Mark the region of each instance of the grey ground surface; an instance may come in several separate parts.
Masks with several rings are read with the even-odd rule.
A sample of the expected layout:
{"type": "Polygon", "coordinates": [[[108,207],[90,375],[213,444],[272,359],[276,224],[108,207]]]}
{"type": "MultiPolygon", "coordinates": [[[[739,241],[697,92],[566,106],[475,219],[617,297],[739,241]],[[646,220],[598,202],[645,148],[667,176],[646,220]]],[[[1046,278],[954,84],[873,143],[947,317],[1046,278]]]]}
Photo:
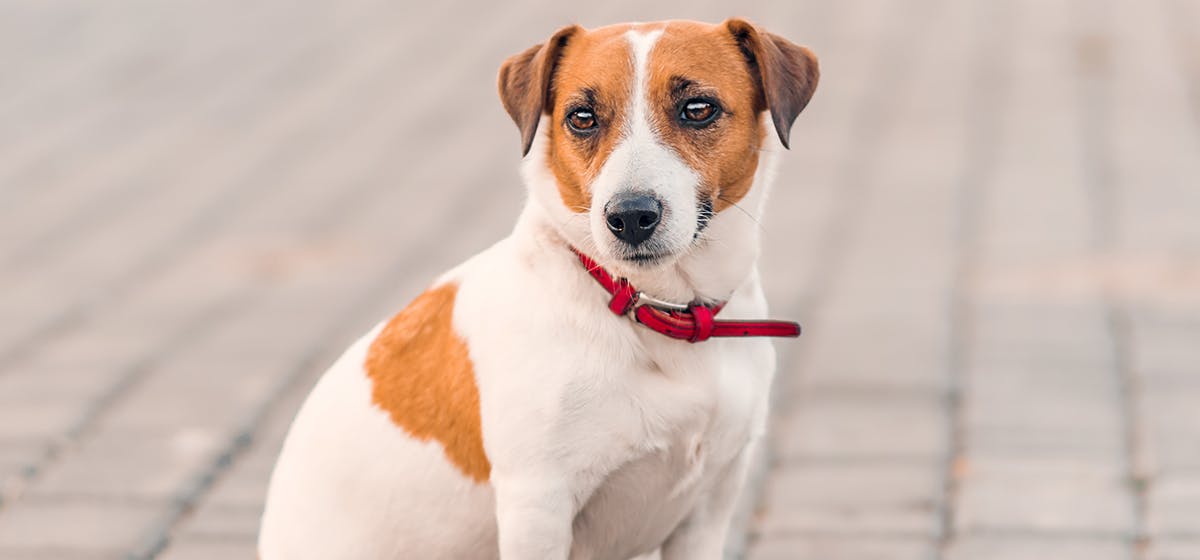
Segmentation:
{"type": "Polygon", "coordinates": [[[517,134],[495,98],[494,77],[501,59],[547,37],[561,24],[747,15],[821,54],[825,74],[815,100],[793,131],[767,219],[764,272],[775,315],[804,321],[806,336],[779,344],[781,363],[768,466],[751,498],[748,557],[755,560],[1060,559],[1200,559],[1200,3],[1195,0],[841,0],[738,4],[614,2],[402,3],[367,0],[316,2],[0,0],[0,558],[83,560],[117,558],[250,559],[268,471],[290,418],[318,374],[350,340],[419,292],[436,274],[506,234],[521,203],[517,134]]]}

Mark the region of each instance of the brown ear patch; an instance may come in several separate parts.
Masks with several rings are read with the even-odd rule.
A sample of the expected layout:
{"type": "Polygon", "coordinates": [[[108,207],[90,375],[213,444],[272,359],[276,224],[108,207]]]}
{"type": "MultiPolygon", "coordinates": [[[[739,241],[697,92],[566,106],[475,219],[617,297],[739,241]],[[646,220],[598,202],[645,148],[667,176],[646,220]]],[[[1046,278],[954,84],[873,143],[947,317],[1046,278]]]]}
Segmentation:
{"type": "Polygon", "coordinates": [[[572,36],[583,30],[579,26],[572,25],[558,30],[545,44],[532,47],[505,60],[501,67],[498,78],[498,89],[503,106],[518,127],[522,138],[522,155],[527,154],[533,142],[541,115],[550,108],[553,102],[552,81],[561,50],[572,36]]]}
{"type": "Polygon", "coordinates": [[[699,199],[711,201],[714,212],[721,212],[741,200],[752,186],[766,129],[761,117],[764,107],[758,75],[742,70],[747,67],[741,47],[724,26],[674,20],[668,25],[650,53],[647,70],[647,94],[650,105],[656,109],[651,111],[652,127],[664,142],[700,176],[699,199]],[[685,101],[695,98],[712,100],[722,108],[723,115],[709,126],[699,130],[678,125],[680,107],[685,101]]]}
{"type": "Polygon", "coordinates": [[[452,317],[457,288],[455,284],[444,284],[424,292],[388,323],[370,346],[365,363],[366,372],[373,384],[372,401],[388,413],[394,423],[422,442],[435,439],[443,446],[447,459],[467,476],[480,483],[489,480],[491,466],[483,447],[479,395],[467,347],[453,330],[452,317]]]}
{"type": "Polygon", "coordinates": [[[808,48],[794,44],[778,35],[761,31],[748,21],[736,18],[725,21],[725,26],[733,35],[743,52],[753,74],[757,77],[761,86],[763,108],[770,110],[780,140],[784,147],[789,147],[790,130],[795,119],[807,105],[816,89],[819,78],[819,66],[816,56],[808,48]]]}

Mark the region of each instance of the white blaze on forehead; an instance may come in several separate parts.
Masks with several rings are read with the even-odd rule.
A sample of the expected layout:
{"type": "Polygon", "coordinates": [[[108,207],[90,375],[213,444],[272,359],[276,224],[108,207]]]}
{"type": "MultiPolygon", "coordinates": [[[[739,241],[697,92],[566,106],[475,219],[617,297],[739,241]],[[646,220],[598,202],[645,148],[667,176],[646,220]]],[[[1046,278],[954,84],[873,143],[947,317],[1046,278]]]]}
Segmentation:
{"type": "Polygon", "coordinates": [[[663,33],[663,29],[658,29],[644,33],[630,29],[625,35],[631,46],[634,70],[633,92],[631,98],[632,104],[629,121],[631,125],[630,132],[635,135],[650,132],[648,109],[649,100],[648,83],[648,70],[650,53],[655,43],[663,33]]]}
{"type": "Polygon", "coordinates": [[[700,178],[656,133],[652,122],[655,105],[650,98],[650,58],[656,42],[664,33],[664,27],[646,31],[630,30],[624,33],[630,47],[633,72],[632,89],[628,105],[621,108],[627,117],[620,137],[591,186],[592,200],[589,223],[593,238],[603,256],[628,255],[632,250],[617,240],[607,227],[603,210],[613,197],[623,192],[634,192],[651,195],[662,204],[661,222],[651,237],[637,251],[664,254],[676,254],[690,244],[695,234],[697,214],[696,191],[700,178]]]}

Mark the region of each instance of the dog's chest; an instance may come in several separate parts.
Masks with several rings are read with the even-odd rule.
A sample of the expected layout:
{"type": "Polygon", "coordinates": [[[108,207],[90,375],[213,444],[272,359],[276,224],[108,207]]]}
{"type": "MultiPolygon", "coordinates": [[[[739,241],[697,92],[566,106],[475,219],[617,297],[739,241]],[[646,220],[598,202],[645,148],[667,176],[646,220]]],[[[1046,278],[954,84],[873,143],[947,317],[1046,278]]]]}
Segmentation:
{"type": "Polygon", "coordinates": [[[755,343],[740,347],[713,349],[688,358],[664,355],[649,368],[629,371],[624,398],[642,406],[629,409],[628,421],[619,424],[629,431],[614,439],[632,444],[624,447],[628,453],[590,495],[575,520],[575,540],[580,558],[632,555],[656,548],[696,505],[698,500],[711,494],[716,483],[735,467],[755,431],[767,373],[753,370],[755,343]]]}

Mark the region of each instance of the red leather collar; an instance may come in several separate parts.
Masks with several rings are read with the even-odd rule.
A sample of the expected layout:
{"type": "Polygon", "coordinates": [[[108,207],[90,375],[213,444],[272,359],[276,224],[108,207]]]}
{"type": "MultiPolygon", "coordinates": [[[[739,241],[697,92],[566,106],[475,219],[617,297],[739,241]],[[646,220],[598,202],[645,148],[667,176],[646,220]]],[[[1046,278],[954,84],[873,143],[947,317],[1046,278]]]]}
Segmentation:
{"type": "Polygon", "coordinates": [[[703,341],[713,337],[798,337],[802,329],[797,322],[768,320],[750,321],[736,321],[716,320],[715,316],[725,304],[707,305],[696,302],[686,305],[675,304],[648,297],[637,290],[624,278],[615,278],[596,262],[576,249],[571,248],[588,272],[612,297],[608,308],[616,315],[629,315],[637,322],[659,333],[672,338],[686,340],[693,343],[703,341]]]}

